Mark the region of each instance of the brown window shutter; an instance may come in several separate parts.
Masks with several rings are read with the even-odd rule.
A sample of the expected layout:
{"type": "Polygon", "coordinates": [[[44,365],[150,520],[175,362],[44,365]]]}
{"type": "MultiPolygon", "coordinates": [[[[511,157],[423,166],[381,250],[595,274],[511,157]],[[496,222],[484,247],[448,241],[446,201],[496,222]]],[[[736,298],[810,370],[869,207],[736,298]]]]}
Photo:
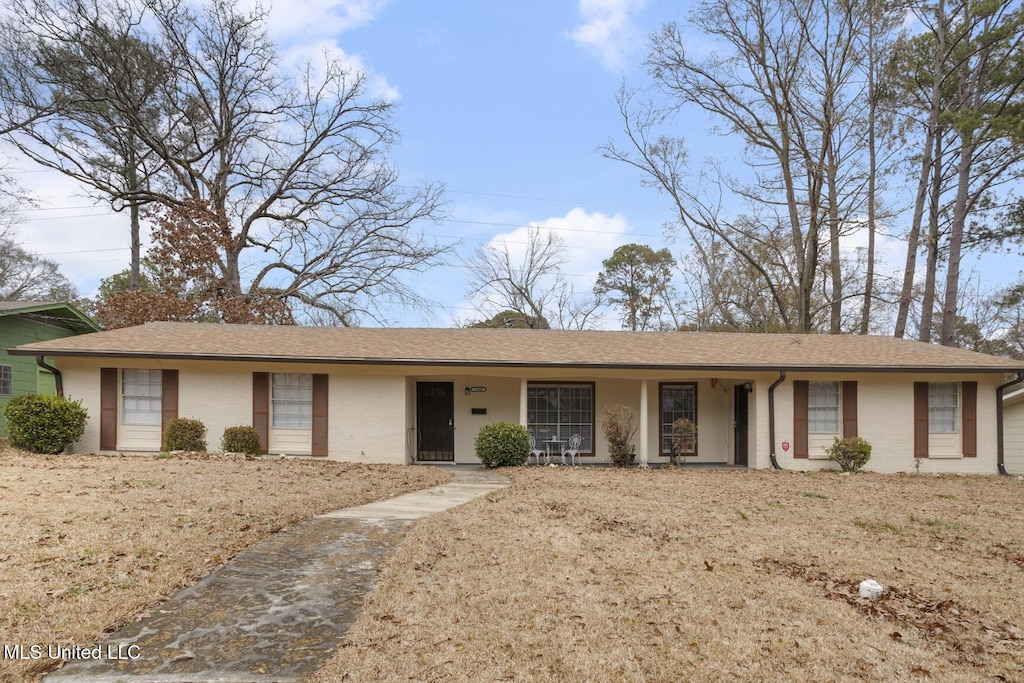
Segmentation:
{"type": "Polygon", "coordinates": [[[857,381],[844,381],[842,384],[842,434],[844,438],[852,438],[858,436],[857,411],[857,381]]]}
{"type": "Polygon", "coordinates": [[[965,382],[961,383],[962,405],[962,453],[964,457],[977,457],[977,382],[965,382]]]}
{"type": "Polygon", "coordinates": [[[268,454],[269,434],[270,398],[270,374],[266,372],[253,372],[253,426],[259,435],[262,453],[268,454]]]}
{"type": "Polygon", "coordinates": [[[161,410],[162,414],[161,425],[161,442],[164,436],[168,423],[178,417],[178,370],[163,370],[161,381],[162,392],[161,399],[161,410]]]}
{"type": "Polygon", "coordinates": [[[316,456],[326,456],[328,452],[328,374],[313,374],[312,379],[312,446],[311,455],[316,456]]]}
{"type": "Polygon", "coordinates": [[[928,382],[914,382],[914,458],[928,458],[929,431],[928,382]]]}
{"type": "Polygon", "coordinates": [[[794,423],[793,452],[794,458],[809,458],[808,423],[809,385],[808,381],[795,381],[793,390],[794,406],[794,423]]]}
{"type": "Polygon", "coordinates": [[[100,441],[99,446],[100,450],[112,451],[117,449],[118,401],[119,397],[118,382],[118,370],[114,368],[100,368],[100,441]]]}

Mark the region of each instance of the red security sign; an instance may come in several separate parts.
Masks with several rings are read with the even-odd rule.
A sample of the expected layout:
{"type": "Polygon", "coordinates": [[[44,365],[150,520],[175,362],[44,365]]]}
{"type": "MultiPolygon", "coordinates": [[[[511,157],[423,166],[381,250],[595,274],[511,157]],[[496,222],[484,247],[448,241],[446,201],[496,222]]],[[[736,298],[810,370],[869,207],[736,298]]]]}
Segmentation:
{"type": "Polygon", "coordinates": [[[790,443],[787,441],[783,441],[781,445],[784,452],[788,452],[790,447],[790,443]]]}

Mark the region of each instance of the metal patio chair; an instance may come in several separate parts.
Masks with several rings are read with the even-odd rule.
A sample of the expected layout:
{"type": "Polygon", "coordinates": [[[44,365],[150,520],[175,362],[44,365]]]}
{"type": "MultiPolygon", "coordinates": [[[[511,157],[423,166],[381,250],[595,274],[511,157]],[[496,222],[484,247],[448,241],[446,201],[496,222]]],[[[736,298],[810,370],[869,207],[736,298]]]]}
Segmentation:
{"type": "Polygon", "coordinates": [[[573,434],[570,437],[565,448],[562,453],[564,463],[565,456],[570,456],[570,464],[575,466],[580,455],[581,437],[579,434],[573,434]]]}
{"type": "Polygon", "coordinates": [[[527,460],[527,464],[529,464],[529,457],[533,457],[536,465],[540,465],[540,456],[547,456],[547,452],[545,450],[537,448],[536,439],[531,433],[530,440],[530,451],[527,460]]]}

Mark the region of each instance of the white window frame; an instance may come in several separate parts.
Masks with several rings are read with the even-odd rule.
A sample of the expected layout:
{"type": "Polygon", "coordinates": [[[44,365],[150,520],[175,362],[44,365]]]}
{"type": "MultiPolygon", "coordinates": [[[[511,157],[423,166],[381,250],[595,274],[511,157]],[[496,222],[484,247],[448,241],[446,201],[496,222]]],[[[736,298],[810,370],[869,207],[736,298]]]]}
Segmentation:
{"type": "Polygon", "coordinates": [[[313,375],[309,373],[271,373],[271,428],[276,429],[299,430],[312,430],[313,375]]]}
{"type": "Polygon", "coordinates": [[[822,382],[810,381],[808,385],[808,434],[840,435],[842,422],[842,394],[840,382],[822,382]]]}
{"type": "Polygon", "coordinates": [[[961,407],[960,382],[928,382],[928,426],[929,434],[959,434],[961,430],[961,407]],[[951,397],[952,405],[948,404],[951,397]]]}
{"type": "Polygon", "coordinates": [[[13,388],[14,380],[13,365],[0,364],[0,396],[6,397],[10,397],[14,395],[13,388]]]}
{"type": "Polygon", "coordinates": [[[162,425],[162,369],[135,369],[121,369],[120,395],[121,407],[121,423],[127,425],[158,426],[162,425]]]}

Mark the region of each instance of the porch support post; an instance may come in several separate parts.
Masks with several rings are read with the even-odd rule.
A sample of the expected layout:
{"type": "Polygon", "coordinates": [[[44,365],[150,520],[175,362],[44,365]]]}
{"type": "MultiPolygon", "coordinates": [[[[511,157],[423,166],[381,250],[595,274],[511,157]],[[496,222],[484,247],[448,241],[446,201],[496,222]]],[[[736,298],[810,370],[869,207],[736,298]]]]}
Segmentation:
{"type": "Polygon", "coordinates": [[[520,424],[525,427],[528,427],[528,390],[528,380],[522,377],[520,391],[519,412],[520,424]]]}
{"type": "Polygon", "coordinates": [[[639,467],[645,470],[648,466],[648,380],[641,380],[640,403],[639,430],[639,467]]]}

